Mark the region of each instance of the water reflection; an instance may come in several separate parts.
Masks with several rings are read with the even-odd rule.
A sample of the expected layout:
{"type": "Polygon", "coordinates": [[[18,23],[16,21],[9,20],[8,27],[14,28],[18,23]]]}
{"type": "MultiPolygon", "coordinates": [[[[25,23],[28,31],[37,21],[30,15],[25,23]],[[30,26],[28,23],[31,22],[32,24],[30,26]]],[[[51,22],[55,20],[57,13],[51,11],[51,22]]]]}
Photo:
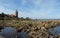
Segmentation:
{"type": "Polygon", "coordinates": [[[10,27],[5,27],[5,28],[1,30],[0,34],[0,38],[28,38],[28,35],[25,33],[21,32],[17,33],[14,28],[10,27]]]}
{"type": "MultiPolygon", "coordinates": [[[[0,34],[0,38],[29,38],[28,34],[23,32],[19,32],[17,33],[14,28],[10,27],[5,27],[5,28],[1,30],[0,34]]],[[[49,32],[56,36],[56,35],[60,34],[60,26],[58,26],[52,29],[51,28],[49,32]]]]}
{"type": "Polygon", "coordinates": [[[54,27],[52,31],[51,31],[54,36],[55,34],[55,36],[59,34],[60,34],[60,26],[56,26],[55,29],[54,27]]]}
{"type": "Polygon", "coordinates": [[[16,38],[29,38],[28,34],[24,33],[25,32],[21,32],[17,34],[18,37],[16,38]]]}

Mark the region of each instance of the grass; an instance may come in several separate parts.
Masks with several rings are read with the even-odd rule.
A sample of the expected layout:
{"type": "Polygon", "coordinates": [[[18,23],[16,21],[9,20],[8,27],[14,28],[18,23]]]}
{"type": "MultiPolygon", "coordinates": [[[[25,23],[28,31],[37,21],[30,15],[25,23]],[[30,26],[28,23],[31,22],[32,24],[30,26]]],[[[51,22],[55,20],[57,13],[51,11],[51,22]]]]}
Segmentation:
{"type": "Polygon", "coordinates": [[[0,21],[0,26],[4,26],[2,25],[6,26],[13,27],[23,26],[27,24],[32,24],[33,27],[46,27],[47,28],[55,26],[59,26],[60,24],[60,20],[36,20],[38,21],[34,20],[3,20],[5,21],[1,20],[0,21]]]}

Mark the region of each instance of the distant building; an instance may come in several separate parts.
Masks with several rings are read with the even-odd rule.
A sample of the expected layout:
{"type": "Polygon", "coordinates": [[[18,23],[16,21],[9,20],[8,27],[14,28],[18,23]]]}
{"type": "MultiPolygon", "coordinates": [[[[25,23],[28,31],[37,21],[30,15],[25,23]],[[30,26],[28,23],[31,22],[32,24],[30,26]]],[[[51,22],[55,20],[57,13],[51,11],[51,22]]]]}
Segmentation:
{"type": "Polygon", "coordinates": [[[10,16],[8,17],[13,17],[18,18],[18,11],[16,10],[15,14],[8,15],[10,16]]]}
{"type": "Polygon", "coordinates": [[[16,10],[14,14],[3,14],[5,13],[0,14],[0,19],[9,18],[18,18],[18,11],[16,10]]]}

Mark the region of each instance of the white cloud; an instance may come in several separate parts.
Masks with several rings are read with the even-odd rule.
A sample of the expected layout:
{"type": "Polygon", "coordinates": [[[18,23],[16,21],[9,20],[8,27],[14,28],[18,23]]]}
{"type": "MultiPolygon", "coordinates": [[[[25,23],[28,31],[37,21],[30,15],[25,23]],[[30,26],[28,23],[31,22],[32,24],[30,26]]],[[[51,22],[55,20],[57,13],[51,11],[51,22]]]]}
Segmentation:
{"type": "MultiPolygon", "coordinates": [[[[58,18],[60,16],[59,13],[57,14],[56,13],[59,12],[60,9],[59,8],[60,8],[59,4],[60,5],[60,3],[57,2],[58,0],[17,0],[17,1],[21,1],[22,7],[19,7],[20,10],[19,10],[19,14],[20,16],[19,17],[31,17],[31,18],[53,18],[54,17],[54,18],[58,18]],[[29,7],[28,7],[29,4],[29,7]],[[55,12],[55,15],[54,12],[55,12]],[[21,9],[21,8],[23,8],[21,9]],[[26,5],[26,6],[25,5],[26,5]],[[25,7],[24,6],[25,6],[25,7]],[[37,8],[37,9],[36,9],[37,8]],[[23,10],[22,9],[23,9],[23,10]],[[22,11],[21,11],[22,10],[22,11]]],[[[18,8],[19,5],[15,4],[12,0],[8,0],[8,2],[5,3],[2,3],[2,1],[0,1],[0,12],[5,12],[8,13],[9,12],[9,13],[12,13],[15,10],[9,9],[5,7],[10,7],[14,9],[18,8]],[[15,7],[17,7],[15,8],[15,7]]]]}
{"type": "Polygon", "coordinates": [[[3,13],[10,14],[14,13],[14,10],[8,9],[6,9],[6,8],[2,6],[2,8],[0,5],[0,13],[5,12],[3,13]]]}

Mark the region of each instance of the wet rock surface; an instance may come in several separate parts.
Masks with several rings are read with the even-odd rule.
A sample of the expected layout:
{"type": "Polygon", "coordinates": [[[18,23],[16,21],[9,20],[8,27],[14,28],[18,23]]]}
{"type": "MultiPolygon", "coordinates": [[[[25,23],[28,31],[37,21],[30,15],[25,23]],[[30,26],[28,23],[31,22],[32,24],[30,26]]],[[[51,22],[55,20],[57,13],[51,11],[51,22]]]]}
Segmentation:
{"type": "Polygon", "coordinates": [[[47,30],[45,27],[41,27],[41,28],[31,26],[27,24],[28,25],[23,26],[23,27],[18,29],[18,31],[15,31],[14,28],[8,27],[10,28],[5,28],[5,29],[1,31],[3,32],[0,32],[0,38],[60,38],[60,35],[55,36],[51,33],[48,31],[52,29],[47,30]],[[8,30],[11,29],[13,30],[8,30]],[[16,34],[16,32],[17,32],[17,33],[16,34]]]}
{"type": "MultiPolygon", "coordinates": [[[[16,30],[15,30],[18,33],[18,37],[15,38],[25,38],[26,37],[26,38],[60,38],[60,35],[59,34],[60,32],[58,33],[58,35],[55,36],[55,34],[53,34],[54,32],[52,33],[52,31],[58,32],[54,30],[53,28],[55,28],[55,27],[60,25],[60,22],[59,21],[38,21],[38,22],[36,22],[35,21],[33,23],[30,23],[28,22],[26,23],[26,21],[23,22],[21,23],[21,22],[15,23],[13,22],[14,23],[9,25],[9,23],[8,22],[6,23],[7,24],[7,27],[9,25],[9,27],[12,27],[15,28],[16,30]],[[10,26],[10,25],[12,25],[10,26]],[[25,22],[25,23],[24,23],[25,22]]],[[[1,36],[3,38],[3,36],[1,36]]],[[[6,31],[5,31],[6,32],[6,31]]]]}
{"type": "Polygon", "coordinates": [[[28,34],[29,36],[29,38],[59,38],[60,36],[59,35],[55,36],[54,35],[52,32],[53,30],[53,28],[48,28],[48,29],[44,27],[33,27],[31,23],[31,26],[27,24],[27,25],[24,26],[22,30],[22,28],[17,31],[18,32],[19,31],[20,32],[24,32],[28,34]]]}
{"type": "MultiPolygon", "coordinates": [[[[45,28],[41,27],[41,29],[37,27],[33,27],[29,25],[27,25],[23,27],[23,30],[22,28],[17,31],[18,32],[24,32],[28,34],[30,38],[48,38],[49,37],[49,33],[48,32],[45,28]]],[[[52,37],[51,35],[50,37],[52,37]]]]}

